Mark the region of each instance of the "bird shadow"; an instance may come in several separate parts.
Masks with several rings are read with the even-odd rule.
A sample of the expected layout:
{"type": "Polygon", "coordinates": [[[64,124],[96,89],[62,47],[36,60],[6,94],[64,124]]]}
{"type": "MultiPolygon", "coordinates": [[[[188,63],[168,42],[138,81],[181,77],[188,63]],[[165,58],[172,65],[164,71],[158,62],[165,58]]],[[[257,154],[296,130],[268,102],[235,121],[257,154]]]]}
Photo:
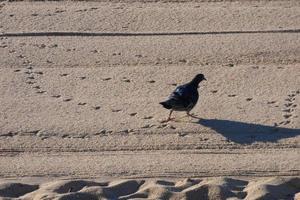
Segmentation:
{"type": "Polygon", "coordinates": [[[229,120],[215,119],[199,119],[196,123],[203,126],[208,127],[223,135],[225,137],[231,141],[242,144],[251,144],[255,142],[276,142],[281,139],[287,138],[291,138],[300,135],[300,129],[296,129],[279,127],[263,125],[236,121],[229,120]]]}

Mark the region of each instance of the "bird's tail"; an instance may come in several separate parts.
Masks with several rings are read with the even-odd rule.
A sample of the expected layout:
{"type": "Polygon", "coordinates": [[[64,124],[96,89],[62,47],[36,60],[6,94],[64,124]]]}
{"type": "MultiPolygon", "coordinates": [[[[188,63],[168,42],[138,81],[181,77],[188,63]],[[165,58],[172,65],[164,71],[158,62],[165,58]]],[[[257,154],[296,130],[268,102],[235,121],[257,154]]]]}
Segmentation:
{"type": "Polygon", "coordinates": [[[167,109],[171,109],[173,107],[169,104],[168,103],[167,101],[164,102],[160,102],[160,103],[163,107],[167,109]]]}

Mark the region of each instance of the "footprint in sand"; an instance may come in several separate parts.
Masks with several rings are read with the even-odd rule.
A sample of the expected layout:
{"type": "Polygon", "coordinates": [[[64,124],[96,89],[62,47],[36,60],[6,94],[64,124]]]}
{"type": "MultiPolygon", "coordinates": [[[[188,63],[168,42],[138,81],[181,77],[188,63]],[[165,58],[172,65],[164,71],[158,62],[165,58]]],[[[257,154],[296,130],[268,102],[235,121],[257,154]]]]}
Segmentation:
{"type": "Polygon", "coordinates": [[[32,87],[35,89],[41,89],[41,87],[37,85],[32,87]]]}
{"type": "Polygon", "coordinates": [[[294,105],[291,103],[287,103],[283,105],[286,107],[290,107],[294,105]]]}
{"type": "Polygon", "coordinates": [[[96,110],[98,110],[102,107],[98,106],[95,106],[93,108],[96,110]]]}
{"type": "Polygon", "coordinates": [[[121,6],[117,7],[113,8],[115,9],[123,9],[123,7],[121,6]]]}
{"type": "Polygon", "coordinates": [[[67,98],[63,100],[64,102],[68,102],[72,100],[72,98],[67,98]]]}
{"type": "Polygon", "coordinates": [[[122,111],[122,109],[111,109],[112,112],[118,112],[122,111]]]}
{"type": "Polygon", "coordinates": [[[134,116],[138,113],[135,112],[133,113],[128,114],[131,116],[134,116]]]}
{"type": "Polygon", "coordinates": [[[293,115],[291,114],[286,114],[282,116],[286,119],[287,119],[291,117],[293,115]]]}
{"type": "Polygon", "coordinates": [[[37,91],[36,93],[42,94],[47,92],[43,90],[41,91],[37,91]]]}
{"type": "Polygon", "coordinates": [[[281,110],[284,112],[290,113],[294,110],[290,108],[288,109],[281,110]]]}
{"type": "Polygon", "coordinates": [[[177,83],[171,83],[168,85],[177,86],[177,83]]]}
{"type": "Polygon", "coordinates": [[[140,128],[147,129],[145,128],[150,128],[152,126],[149,124],[147,124],[143,126],[140,128]]]}
{"type": "Polygon", "coordinates": [[[154,117],[152,116],[147,116],[143,117],[143,119],[152,119],[154,117]]]}
{"type": "Polygon", "coordinates": [[[46,48],[46,45],[45,44],[41,44],[39,45],[36,46],[40,49],[42,49],[46,48]]]}
{"type": "Polygon", "coordinates": [[[294,100],[291,98],[286,98],[285,101],[292,102],[294,100]]]}
{"type": "MultiPolygon", "coordinates": [[[[296,107],[297,107],[297,103],[296,105],[295,102],[294,102],[298,93],[296,91],[292,91],[291,94],[288,94],[286,99],[285,100],[286,103],[284,105],[285,108],[281,111],[283,112],[283,116],[286,120],[280,122],[279,124],[282,125],[286,125],[291,123],[293,121],[289,120],[289,119],[293,117],[296,118],[296,116],[294,116],[294,112],[296,107]]],[[[275,124],[277,124],[276,122],[275,124]]]]}
{"type": "Polygon", "coordinates": [[[74,11],[75,12],[85,12],[89,10],[87,9],[81,9],[74,11]]]}
{"type": "Polygon", "coordinates": [[[51,95],[51,97],[56,98],[60,98],[62,96],[60,95],[51,95]]]}
{"type": "Polygon", "coordinates": [[[236,97],[238,95],[234,94],[229,94],[228,97],[236,97]]]}
{"type": "Polygon", "coordinates": [[[157,129],[160,129],[165,127],[169,125],[167,124],[161,124],[157,126],[157,129]]]}
{"type": "Polygon", "coordinates": [[[179,133],[178,136],[180,137],[184,137],[188,135],[188,133],[179,133]]]}
{"type": "Polygon", "coordinates": [[[37,71],[33,73],[40,75],[43,75],[43,72],[41,71],[37,71]]]}
{"type": "Polygon", "coordinates": [[[135,57],[140,58],[142,58],[144,56],[140,54],[136,55],[135,56],[135,57]]]}
{"type": "Polygon", "coordinates": [[[180,59],[179,62],[182,63],[187,63],[187,60],[185,59],[180,59]]]}
{"type": "Polygon", "coordinates": [[[176,127],[172,125],[168,125],[167,127],[171,129],[176,129],[176,127]]]}
{"type": "Polygon", "coordinates": [[[129,82],[127,83],[131,82],[128,78],[124,77],[123,77],[121,81],[124,82],[129,82]]]}
{"type": "Polygon", "coordinates": [[[37,82],[32,81],[28,81],[25,83],[30,84],[35,84],[37,82]]]}
{"type": "Polygon", "coordinates": [[[55,48],[59,46],[57,44],[53,44],[48,46],[50,47],[48,48],[55,48]]]}
{"type": "Polygon", "coordinates": [[[61,13],[66,12],[66,10],[62,10],[58,9],[54,11],[56,12],[54,13],[61,13]]]}
{"type": "Polygon", "coordinates": [[[79,102],[78,105],[85,105],[87,104],[83,102],[79,102]]]}
{"type": "Polygon", "coordinates": [[[24,73],[29,75],[33,73],[34,72],[28,71],[24,72],[24,73]]]}
{"type": "Polygon", "coordinates": [[[32,76],[28,76],[30,77],[27,77],[27,79],[32,79],[30,80],[36,79],[32,76]]]}
{"type": "Polygon", "coordinates": [[[26,57],[24,56],[21,54],[22,55],[18,55],[17,57],[22,59],[26,57]]]}
{"type": "Polygon", "coordinates": [[[276,103],[276,101],[268,101],[267,104],[272,104],[276,103]]]}
{"type": "Polygon", "coordinates": [[[70,48],[66,49],[67,52],[74,51],[77,49],[68,49],[70,48]]]}

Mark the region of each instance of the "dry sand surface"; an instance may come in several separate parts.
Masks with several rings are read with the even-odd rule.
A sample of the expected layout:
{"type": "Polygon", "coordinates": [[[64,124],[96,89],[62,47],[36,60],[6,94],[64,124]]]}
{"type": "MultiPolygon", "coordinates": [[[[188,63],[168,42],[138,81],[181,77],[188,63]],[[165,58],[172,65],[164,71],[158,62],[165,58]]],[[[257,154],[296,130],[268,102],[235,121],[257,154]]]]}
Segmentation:
{"type": "MultiPolygon", "coordinates": [[[[187,179],[176,181],[167,181],[162,179],[150,180],[128,180],[99,182],[95,181],[77,180],[64,180],[56,181],[40,184],[28,184],[11,182],[0,185],[0,195],[11,197],[9,198],[1,198],[5,200],[13,197],[23,196],[19,199],[29,200],[34,199],[55,199],[63,200],[84,199],[88,200],[105,199],[118,199],[122,200],[129,199],[174,199],[172,200],[182,199],[245,199],[249,200],[254,199],[293,199],[295,193],[299,191],[300,178],[282,178],[276,177],[274,178],[262,178],[250,181],[230,178],[221,178],[187,179]]],[[[299,198],[300,193],[297,194],[299,198]]]]}
{"type": "Polygon", "coordinates": [[[53,2],[0,2],[0,199],[146,199],[295,199],[300,199],[300,1],[200,1],[128,1],[121,2],[100,1],[96,2],[57,1],[53,2]],[[204,73],[208,81],[200,84],[200,99],[193,112],[202,119],[190,119],[180,112],[175,113],[176,121],[161,123],[169,113],[159,105],[177,85],[187,82],[197,73],[204,73]]]}

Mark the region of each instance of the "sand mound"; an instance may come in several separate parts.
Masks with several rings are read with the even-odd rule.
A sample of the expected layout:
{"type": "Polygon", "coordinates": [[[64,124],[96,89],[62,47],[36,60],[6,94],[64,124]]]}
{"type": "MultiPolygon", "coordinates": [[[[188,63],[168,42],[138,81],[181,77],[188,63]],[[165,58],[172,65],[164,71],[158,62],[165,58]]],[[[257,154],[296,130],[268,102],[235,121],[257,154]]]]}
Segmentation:
{"type": "Polygon", "coordinates": [[[4,184],[0,184],[0,197],[18,197],[30,192],[31,192],[38,189],[38,186],[36,185],[31,185],[19,183],[2,183],[4,184]]]}
{"type": "Polygon", "coordinates": [[[254,182],[248,185],[248,188],[244,191],[248,191],[247,192],[251,198],[245,198],[248,199],[292,199],[295,193],[300,191],[300,179],[298,178],[294,178],[288,179],[276,177],[277,178],[272,178],[260,180],[256,182],[254,182]]]}
{"type": "Polygon", "coordinates": [[[58,200],[82,200],[87,199],[91,200],[102,199],[119,199],[123,200],[128,199],[186,199],[190,200],[197,199],[267,199],[293,199],[294,197],[299,200],[300,182],[300,178],[283,178],[279,177],[265,178],[258,178],[254,180],[245,180],[229,178],[223,178],[188,179],[175,181],[161,180],[126,180],[106,182],[100,182],[80,180],[60,180],[47,183],[43,183],[39,185],[33,185],[17,183],[2,183],[0,186],[0,199],[15,199],[12,197],[18,197],[18,199],[27,200],[55,199],[58,200]]]}

